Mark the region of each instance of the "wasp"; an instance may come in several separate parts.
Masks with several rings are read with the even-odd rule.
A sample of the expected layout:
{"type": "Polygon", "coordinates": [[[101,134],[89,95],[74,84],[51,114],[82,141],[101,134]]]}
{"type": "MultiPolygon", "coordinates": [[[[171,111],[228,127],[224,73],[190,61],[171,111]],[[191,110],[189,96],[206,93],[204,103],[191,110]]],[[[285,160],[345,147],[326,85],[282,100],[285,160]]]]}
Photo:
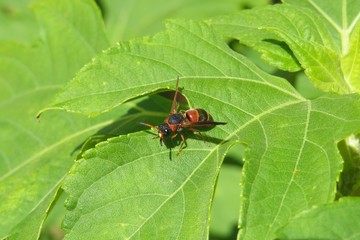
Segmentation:
{"type": "Polygon", "coordinates": [[[172,103],[171,109],[168,117],[160,125],[156,126],[146,123],[140,122],[140,124],[150,127],[158,132],[158,136],[154,136],[160,138],[160,144],[162,147],[163,139],[171,136],[171,139],[175,138],[178,135],[180,135],[182,140],[177,155],[179,155],[185,143],[185,135],[181,132],[185,129],[189,131],[195,132],[199,132],[204,131],[205,126],[207,131],[213,128],[217,125],[224,125],[228,123],[224,122],[215,122],[210,114],[204,110],[199,108],[186,110],[187,111],[181,110],[177,113],[177,98],[178,92],[179,76],[176,83],[176,89],[172,103]]]}

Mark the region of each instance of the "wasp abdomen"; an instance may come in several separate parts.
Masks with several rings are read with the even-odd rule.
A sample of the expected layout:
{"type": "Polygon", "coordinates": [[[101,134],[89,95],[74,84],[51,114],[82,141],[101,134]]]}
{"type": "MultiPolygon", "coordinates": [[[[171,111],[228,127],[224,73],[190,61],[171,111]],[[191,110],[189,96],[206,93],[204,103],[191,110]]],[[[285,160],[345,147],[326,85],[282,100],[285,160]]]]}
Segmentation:
{"type": "Polygon", "coordinates": [[[198,122],[213,121],[213,119],[211,115],[209,113],[202,109],[190,109],[185,112],[186,116],[187,119],[191,122],[198,122]]]}

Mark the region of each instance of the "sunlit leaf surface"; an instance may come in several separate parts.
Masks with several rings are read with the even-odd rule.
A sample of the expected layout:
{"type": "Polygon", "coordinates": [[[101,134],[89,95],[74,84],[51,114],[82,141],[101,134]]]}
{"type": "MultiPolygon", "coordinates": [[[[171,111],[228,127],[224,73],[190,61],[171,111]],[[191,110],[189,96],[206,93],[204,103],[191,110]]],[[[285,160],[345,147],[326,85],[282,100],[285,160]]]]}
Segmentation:
{"type": "MultiPolygon", "coordinates": [[[[312,101],[302,98],[287,82],[264,73],[243,57],[231,51],[207,24],[190,21],[170,21],[166,31],[146,40],[125,42],[99,56],[68,84],[65,90],[58,95],[53,107],[89,115],[98,115],[111,110],[134,97],[166,88],[174,88],[177,76],[180,76],[180,88],[192,107],[206,108],[217,121],[227,121],[227,125],[217,127],[206,134],[209,139],[207,144],[188,133],[187,147],[176,157],[178,137],[173,145],[168,139],[168,148],[162,147],[148,134],[141,133],[113,138],[86,153],[73,169],[65,182],[64,188],[70,196],[67,202],[68,213],[63,224],[68,232],[67,237],[81,236],[85,239],[93,234],[108,238],[119,236],[126,238],[148,236],[159,238],[201,238],[207,235],[209,209],[217,175],[224,155],[231,144],[239,141],[247,146],[242,184],[243,188],[241,214],[240,239],[272,239],[277,230],[289,222],[294,215],[316,204],[325,203],[334,198],[336,181],[341,169],[341,159],[336,148],[336,142],[348,135],[355,129],[359,130],[360,108],[358,95],[344,96],[329,94],[312,101]]],[[[155,125],[160,122],[150,121],[155,125]]]]}

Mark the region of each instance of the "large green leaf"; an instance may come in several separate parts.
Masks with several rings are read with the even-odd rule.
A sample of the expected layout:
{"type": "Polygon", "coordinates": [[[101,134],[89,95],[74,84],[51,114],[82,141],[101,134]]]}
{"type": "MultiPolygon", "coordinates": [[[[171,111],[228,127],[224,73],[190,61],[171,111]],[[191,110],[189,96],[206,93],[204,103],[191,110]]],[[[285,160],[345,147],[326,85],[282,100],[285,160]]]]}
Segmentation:
{"type": "MultiPolygon", "coordinates": [[[[192,107],[202,107],[208,110],[216,120],[229,122],[208,132],[204,142],[187,132],[187,147],[176,157],[178,138],[172,144],[169,139],[166,147],[162,147],[147,134],[139,133],[113,138],[86,152],[83,159],[74,166],[64,184],[64,188],[69,195],[66,206],[69,211],[64,221],[68,239],[77,238],[86,239],[90,236],[106,239],[117,238],[173,238],[196,239],[208,236],[208,216],[216,181],[223,158],[229,147],[236,142],[244,143],[247,147],[245,168],[243,172],[240,231],[240,239],[272,239],[278,229],[284,226],[298,213],[314,205],[330,201],[334,198],[336,184],[341,168],[341,158],[336,149],[336,142],[353,132],[360,131],[360,100],[358,95],[341,96],[330,94],[312,101],[302,98],[285,80],[273,77],[256,68],[250,61],[231,50],[209,25],[197,22],[176,20],[167,22],[167,30],[151,38],[126,42],[101,54],[77,75],[57,97],[53,107],[94,116],[112,110],[123,103],[141,95],[148,94],[164,88],[174,88],[177,76],[180,76],[180,88],[192,107]]],[[[151,124],[160,123],[154,120],[151,124]]]]}
{"type": "MultiPolygon", "coordinates": [[[[302,98],[284,79],[276,78],[262,72],[248,60],[230,50],[217,31],[207,24],[190,21],[169,21],[165,31],[153,37],[126,42],[99,55],[78,74],[57,97],[55,103],[50,107],[93,116],[108,112],[93,120],[57,111],[48,112],[38,121],[34,118],[37,110],[46,106],[56,91],[99,51],[108,46],[99,13],[94,4],[89,0],[65,1],[42,0],[33,7],[41,27],[38,42],[29,46],[12,43],[0,45],[0,126],[3,137],[0,141],[0,217],[7,220],[0,223],[0,238],[19,239],[33,239],[38,237],[40,227],[57,196],[58,189],[78,153],[92,147],[96,142],[105,140],[111,135],[122,135],[110,139],[85,152],[82,159],[76,162],[65,181],[64,188],[69,195],[66,204],[68,212],[64,221],[68,239],[90,238],[103,239],[127,237],[148,238],[178,238],[195,239],[208,237],[210,208],[222,160],[228,149],[235,143],[242,143],[247,147],[241,187],[242,193],[239,238],[244,239],[271,239],[298,214],[316,205],[332,201],[335,193],[335,184],[341,169],[341,159],[336,148],[337,141],[353,133],[359,132],[360,110],[359,96],[329,94],[313,101],[302,98]],[[219,126],[200,137],[184,130],[188,145],[177,158],[176,154],[180,139],[168,140],[163,147],[147,133],[127,133],[145,129],[137,122],[160,123],[166,116],[171,103],[158,96],[138,98],[143,95],[174,87],[177,76],[181,77],[180,88],[192,107],[202,107],[209,111],[216,120],[229,122],[224,126],[219,126]],[[91,135],[95,135],[82,147],[82,143],[91,135]]],[[[308,31],[310,36],[325,49],[325,55],[334,52],[339,56],[340,48],[333,31],[328,31],[328,24],[317,18],[307,4],[298,8],[307,23],[313,18],[316,31],[308,31]]],[[[352,35],[348,58],[344,57],[341,61],[345,79],[356,79],[356,54],[358,34],[356,29],[352,35]]],[[[298,38],[265,24],[267,39],[284,41],[295,51],[291,41],[298,38]]],[[[291,69],[298,69],[297,60],[304,56],[300,53],[289,55],[282,44],[274,52],[284,56],[291,69]]],[[[286,6],[274,12],[297,18],[298,11],[286,6]]],[[[336,80],[340,61],[338,56],[333,71],[336,80]]],[[[300,61],[301,65],[310,71],[312,66],[300,61]]],[[[327,69],[333,66],[321,58],[327,69]]],[[[356,19],[356,14],[349,14],[349,19],[356,19]]],[[[268,44],[271,53],[274,44],[268,44]]]]}
{"type": "Polygon", "coordinates": [[[38,33],[38,41],[34,44],[25,45],[14,43],[8,43],[0,45],[0,108],[0,127],[1,131],[0,148],[0,220],[0,238],[29,239],[34,239],[38,237],[40,227],[63,179],[75,158],[74,151],[79,144],[96,131],[112,122],[109,118],[105,119],[90,120],[80,116],[69,116],[60,112],[52,112],[43,117],[40,122],[35,119],[37,111],[47,105],[49,101],[60,88],[64,82],[73,77],[76,71],[96,53],[107,47],[107,43],[102,26],[99,12],[91,1],[58,1],[44,0],[33,5],[33,10],[41,25],[41,29],[35,28],[31,30],[38,33]]]}
{"type": "Polygon", "coordinates": [[[344,79],[340,66],[342,56],[346,54],[356,52],[356,47],[349,49],[349,37],[353,30],[356,23],[359,19],[360,6],[359,2],[347,1],[334,1],[330,4],[326,1],[285,1],[291,4],[280,4],[254,10],[240,12],[236,14],[225,17],[220,17],[210,21],[219,31],[227,36],[235,38],[263,53],[263,58],[281,69],[292,71],[299,70],[300,65],[308,76],[316,86],[326,91],[334,91],[342,93],[349,93],[353,88],[352,83],[348,79],[344,79]],[[342,15],[338,15],[339,9],[342,9],[342,15]],[[347,25],[340,25],[339,19],[347,25]],[[322,4],[317,6],[317,2],[322,4]],[[334,17],[338,21],[333,21],[334,17]]]}
{"type": "Polygon", "coordinates": [[[234,12],[243,7],[252,7],[267,4],[269,0],[258,0],[254,1],[244,0],[225,0],[221,1],[215,0],[199,0],[195,1],[189,0],[171,0],[173,1],[161,0],[152,1],[144,0],[139,0],[135,1],[131,0],[102,0],[100,2],[104,10],[105,23],[108,30],[109,37],[112,42],[116,42],[120,40],[125,40],[136,37],[152,34],[163,29],[163,19],[178,17],[184,18],[199,19],[212,16],[234,12]]]}
{"type": "Polygon", "coordinates": [[[360,202],[359,198],[345,198],[337,202],[314,208],[299,215],[288,225],[282,229],[279,239],[358,239],[360,235],[360,202]]]}
{"type": "MultiPolygon", "coordinates": [[[[61,108],[71,112],[79,112],[91,116],[95,116],[111,110],[127,100],[164,88],[174,88],[177,76],[181,76],[181,84],[186,88],[187,81],[183,78],[193,78],[198,80],[201,85],[211,81],[223,80],[224,87],[240,77],[246,80],[259,82],[260,87],[267,83],[276,89],[280,88],[284,93],[284,97],[290,98],[301,99],[294,89],[284,81],[257,70],[253,64],[238,54],[230,50],[222,39],[216,36],[215,32],[205,24],[200,24],[196,22],[176,21],[169,21],[167,25],[167,31],[161,33],[152,38],[148,38],[120,43],[119,47],[112,48],[99,56],[90,64],[81,70],[77,77],[72,80],[56,98],[55,102],[50,108],[61,108]]],[[[213,89],[209,89],[209,94],[221,94],[215,85],[213,89]]],[[[245,93],[250,96],[255,93],[245,93]]],[[[211,112],[212,106],[209,106],[211,112]]]]}
{"type": "Polygon", "coordinates": [[[28,7],[29,4],[35,0],[19,0],[15,1],[9,0],[0,0],[0,41],[13,40],[24,42],[33,41],[38,37],[37,32],[32,30],[37,26],[36,20],[33,14],[28,7]]]}

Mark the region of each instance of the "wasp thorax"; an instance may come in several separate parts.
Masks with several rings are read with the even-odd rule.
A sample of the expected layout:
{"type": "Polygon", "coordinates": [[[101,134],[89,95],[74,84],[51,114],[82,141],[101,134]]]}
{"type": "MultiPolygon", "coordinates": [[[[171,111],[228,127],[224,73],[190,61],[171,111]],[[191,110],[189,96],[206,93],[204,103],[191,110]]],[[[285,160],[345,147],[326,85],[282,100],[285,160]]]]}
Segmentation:
{"type": "Polygon", "coordinates": [[[168,123],[171,124],[179,124],[184,121],[185,121],[185,119],[182,114],[178,113],[176,114],[171,114],[168,119],[168,123]]]}

